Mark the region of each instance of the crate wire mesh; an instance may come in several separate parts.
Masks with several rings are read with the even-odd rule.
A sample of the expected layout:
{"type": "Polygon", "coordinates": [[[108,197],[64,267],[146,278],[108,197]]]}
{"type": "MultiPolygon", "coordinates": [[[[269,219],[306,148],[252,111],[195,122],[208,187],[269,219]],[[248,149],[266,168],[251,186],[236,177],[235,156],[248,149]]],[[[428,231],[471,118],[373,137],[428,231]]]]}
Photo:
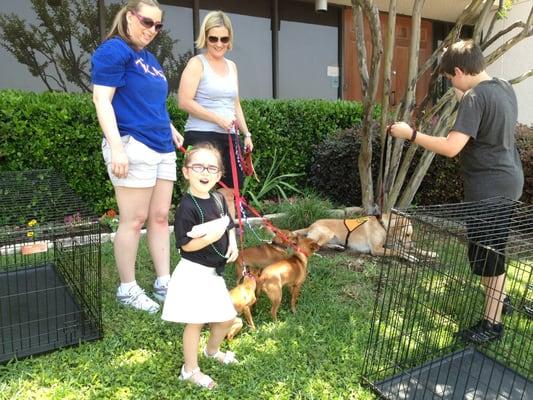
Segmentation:
{"type": "Polygon", "coordinates": [[[533,206],[500,198],[494,198],[485,201],[444,205],[411,207],[403,210],[392,210],[393,214],[405,217],[403,227],[388,230],[386,247],[405,252],[398,257],[386,257],[383,261],[373,314],[371,329],[365,356],[363,378],[383,397],[389,399],[512,399],[533,400],[533,206]],[[479,277],[471,272],[469,258],[469,245],[475,244],[481,251],[470,253],[473,262],[482,263],[489,257],[505,260],[507,272],[505,290],[512,300],[512,313],[503,316],[504,336],[498,340],[475,346],[458,337],[457,332],[471,326],[483,317],[485,295],[479,277]],[[413,226],[412,247],[402,246],[406,239],[409,223],[413,226]]]}
{"type": "Polygon", "coordinates": [[[0,172],[0,363],[19,358],[77,344],[83,341],[102,338],[101,279],[100,228],[98,219],[74,193],[68,186],[63,178],[52,170],[34,170],[21,172],[16,171],[0,172]]]}

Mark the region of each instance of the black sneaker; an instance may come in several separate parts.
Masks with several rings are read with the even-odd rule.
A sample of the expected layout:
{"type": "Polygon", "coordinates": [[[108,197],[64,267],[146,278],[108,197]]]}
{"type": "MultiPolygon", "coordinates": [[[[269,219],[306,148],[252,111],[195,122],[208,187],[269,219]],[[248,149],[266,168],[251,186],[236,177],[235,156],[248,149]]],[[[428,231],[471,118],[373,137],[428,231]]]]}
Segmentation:
{"type": "Polygon", "coordinates": [[[513,311],[513,307],[511,303],[511,300],[509,296],[505,296],[503,300],[502,313],[504,315],[511,315],[513,311]]]}
{"type": "Polygon", "coordinates": [[[471,327],[458,332],[458,336],[464,340],[476,344],[485,344],[495,340],[500,339],[503,335],[504,329],[502,324],[494,324],[486,319],[482,319],[476,324],[471,327]]]}

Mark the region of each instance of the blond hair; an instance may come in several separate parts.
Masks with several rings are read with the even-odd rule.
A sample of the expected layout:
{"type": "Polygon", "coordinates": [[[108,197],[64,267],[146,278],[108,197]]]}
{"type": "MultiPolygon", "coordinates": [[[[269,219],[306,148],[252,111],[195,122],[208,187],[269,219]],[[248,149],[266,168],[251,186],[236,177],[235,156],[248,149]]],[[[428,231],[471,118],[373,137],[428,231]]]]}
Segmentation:
{"type": "Polygon", "coordinates": [[[187,148],[186,152],[184,157],[183,166],[186,167],[190,166],[192,160],[195,154],[203,150],[211,152],[214,154],[217,160],[217,166],[222,174],[223,176],[224,171],[221,153],[217,147],[212,144],[208,142],[201,142],[187,148]]]}
{"type": "Polygon", "coordinates": [[[201,25],[198,36],[195,42],[196,48],[201,49],[207,47],[207,33],[210,29],[218,27],[224,27],[228,30],[230,39],[228,45],[228,49],[231,50],[233,42],[233,31],[231,22],[228,16],[223,12],[219,10],[209,12],[204,18],[201,25]]]}
{"type": "Polygon", "coordinates": [[[104,41],[110,38],[115,36],[119,36],[128,43],[131,43],[131,40],[129,36],[127,27],[128,23],[126,16],[128,11],[133,12],[138,12],[141,5],[145,5],[157,8],[162,11],[159,4],[157,0],[129,0],[126,5],[122,7],[116,15],[114,19],[111,27],[104,40],[104,41]]]}

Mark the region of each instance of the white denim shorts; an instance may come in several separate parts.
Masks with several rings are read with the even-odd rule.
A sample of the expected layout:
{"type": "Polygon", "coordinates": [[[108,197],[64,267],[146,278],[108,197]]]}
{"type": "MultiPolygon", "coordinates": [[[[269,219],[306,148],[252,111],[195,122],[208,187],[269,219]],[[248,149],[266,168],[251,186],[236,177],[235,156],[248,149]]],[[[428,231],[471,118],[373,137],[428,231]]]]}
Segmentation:
{"type": "Polygon", "coordinates": [[[119,186],[137,188],[145,188],[155,186],[157,178],[172,181],[176,181],[177,177],[176,164],[176,152],[164,153],[159,153],[129,135],[121,136],[124,149],[128,158],[129,164],[128,174],[126,178],[119,178],[114,175],[111,170],[111,149],[104,137],[102,141],[102,152],[109,176],[113,186],[119,186]]]}

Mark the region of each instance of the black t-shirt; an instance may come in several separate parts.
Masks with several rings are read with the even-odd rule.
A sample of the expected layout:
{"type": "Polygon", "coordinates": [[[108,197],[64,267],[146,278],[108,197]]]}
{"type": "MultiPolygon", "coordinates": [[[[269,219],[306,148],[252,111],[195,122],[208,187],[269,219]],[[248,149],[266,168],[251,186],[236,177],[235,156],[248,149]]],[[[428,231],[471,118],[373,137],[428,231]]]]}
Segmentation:
{"type": "MultiPolygon", "coordinates": [[[[198,263],[208,267],[216,268],[217,272],[224,268],[227,260],[219,254],[225,255],[227,251],[229,241],[227,232],[217,241],[210,245],[196,251],[189,252],[182,249],[182,246],[193,240],[186,234],[191,230],[193,226],[205,222],[216,219],[228,214],[228,209],[223,196],[218,193],[212,193],[209,199],[204,199],[196,197],[193,199],[191,194],[187,193],[182,198],[176,212],[174,224],[176,242],[176,246],[180,251],[182,257],[190,261],[198,263]],[[201,213],[197,206],[201,207],[201,213]],[[204,217],[202,222],[202,212],[204,217]],[[218,202],[214,197],[217,196],[218,202]],[[195,204],[194,199],[198,205],[195,204]]],[[[227,230],[229,230],[235,226],[230,216],[230,223],[227,230]]]]}
{"type": "Polygon", "coordinates": [[[521,196],[524,180],[520,158],[515,142],[515,134],[517,118],[517,101],[515,93],[511,85],[506,81],[496,78],[481,82],[473,88],[465,93],[459,105],[457,116],[453,129],[472,137],[460,153],[459,158],[464,181],[465,201],[471,201],[482,200],[490,197],[501,196],[516,200],[521,196]]]}

